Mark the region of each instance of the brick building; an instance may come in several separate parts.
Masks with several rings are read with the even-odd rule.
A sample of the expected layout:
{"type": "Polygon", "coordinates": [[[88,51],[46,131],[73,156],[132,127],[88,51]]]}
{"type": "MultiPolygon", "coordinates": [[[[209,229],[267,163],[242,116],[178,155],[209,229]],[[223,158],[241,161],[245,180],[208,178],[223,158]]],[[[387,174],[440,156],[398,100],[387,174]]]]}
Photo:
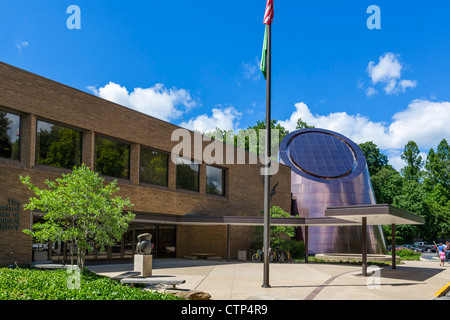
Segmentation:
{"type": "MultiPolygon", "coordinates": [[[[53,180],[77,165],[83,163],[102,174],[107,182],[115,179],[119,182],[120,196],[130,198],[136,218],[120,243],[103,251],[96,250],[87,258],[95,260],[127,259],[132,258],[138,233],[148,232],[153,233],[154,257],[182,257],[193,252],[212,252],[224,258],[237,259],[239,249],[250,249],[253,227],[227,223],[219,220],[224,217],[240,216],[259,217],[263,206],[263,177],[260,173],[261,164],[250,164],[249,158],[255,155],[214,140],[205,142],[199,134],[189,131],[193,150],[192,155],[172,160],[172,150],[180,141],[172,141],[172,134],[178,127],[166,122],[6,64],[0,62],[0,127],[0,180],[0,265],[29,262],[33,260],[49,258],[47,248],[51,246],[50,255],[53,260],[63,261],[67,248],[64,243],[34,244],[32,238],[21,231],[29,228],[40,217],[39,213],[22,210],[32,193],[19,181],[19,176],[30,176],[33,183],[43,187],[46,179],[53,180]],[[235,159],[243,154],[246,158],[245,164],[209,164],[204,151],[213,144],[224,151],[224,157],[229,156],[235,159]],[[53,151],[60,147],[60,154],[66,155],[59,160],[53,151]],[[58,144],[64,139],[69,142],[64,145],[58,144]]],[[[278,183],[276,194],[272,198],[272,204],[279,206],[287,212],[291,211],[291,169],[280,163],[278,173],[272,177],[272,185],[278,183]]]]}

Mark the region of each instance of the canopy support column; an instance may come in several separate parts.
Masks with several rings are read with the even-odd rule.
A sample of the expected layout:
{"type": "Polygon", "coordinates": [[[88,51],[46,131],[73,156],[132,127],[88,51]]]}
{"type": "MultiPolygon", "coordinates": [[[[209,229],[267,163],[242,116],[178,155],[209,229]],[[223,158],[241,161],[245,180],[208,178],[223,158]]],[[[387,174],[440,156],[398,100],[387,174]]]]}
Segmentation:
{"type": "Polygon", "coordinates": [[[392,259],[392,269],[396,269],[396,235],[395,237],[396,225],[394,224],[392,224],[392,259]]]}
{"type": "Polygon", "coordinates": [[[305,233],[304,234],[304,238],[305,254],[305,263],[306,263],[310,262],[308,260],[308,250],[309,252],[308,243],[308,228],[310,228],[306,225],[304,228],[305,233]]]}
{"type": "Polygon", "coordinates": [[[367,217],[362,217],[362,233],[361,238],[362,258],[362,274],[363,276],[367,276],[367,217]]]}
{"type": "Polygon", "coordinates": [[[231,225],[227,224],[227,261],[230,261],[231,259],[231,249],[230,232],[230,226],[231,225]]]}

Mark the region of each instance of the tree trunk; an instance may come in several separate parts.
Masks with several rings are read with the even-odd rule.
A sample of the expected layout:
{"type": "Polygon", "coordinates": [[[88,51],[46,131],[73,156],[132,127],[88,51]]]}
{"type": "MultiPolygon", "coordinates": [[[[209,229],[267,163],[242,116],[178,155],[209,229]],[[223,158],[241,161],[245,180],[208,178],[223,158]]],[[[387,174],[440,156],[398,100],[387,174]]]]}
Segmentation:
{"type": "Polygon", "coordinates": [[[71,248],[70,252],[71,258],[71,266],[73,266],[73,257],[74,251],[73,253],[74,246],[74,242],[72,239],[71,244],[71,248]]]}
{"type": "Polygon", "coordinates": [[[85,257],[85,249],[81,247],[78,247],[77,250],[77,265],[80,269],[84,267],[85,257]]]}

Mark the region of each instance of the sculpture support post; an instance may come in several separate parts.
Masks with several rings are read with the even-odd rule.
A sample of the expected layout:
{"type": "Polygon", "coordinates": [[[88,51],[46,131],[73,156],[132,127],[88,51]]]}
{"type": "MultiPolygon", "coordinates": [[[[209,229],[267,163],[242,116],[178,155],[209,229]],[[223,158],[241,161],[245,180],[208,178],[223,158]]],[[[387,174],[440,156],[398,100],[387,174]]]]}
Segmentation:
{"type": "Polygon", "coordinates": [[[134,257],[134,271],[142,273],[139,275],[142,277],[148,277],[152,275],[152,255],[150,254],[136,254],[134,257]]]}
{"type": "Polygon", "coordinates": [[[147,277],[152,275],[152,256],[151,252],[152,248],[151,243],[152,234],[148,233],[145,233],[138,236],[138,243],[136,247],[136,253],[138,253],[134,255],[134,271],[140,272],[142,277],[147,277]]]}

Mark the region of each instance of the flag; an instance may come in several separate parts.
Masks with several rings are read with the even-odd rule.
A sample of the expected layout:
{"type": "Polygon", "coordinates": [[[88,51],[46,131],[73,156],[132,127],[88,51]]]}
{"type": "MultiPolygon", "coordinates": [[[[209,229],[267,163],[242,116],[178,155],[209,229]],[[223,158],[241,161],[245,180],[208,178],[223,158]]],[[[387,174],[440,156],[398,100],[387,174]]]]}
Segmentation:
{"type": "Polygon", "coordinates": [[[267,0],[265,13],[263,22],[266,26],[265,27],[265,32],[263,46],[261,60],[260,68],[263,74],[265,79],[266,79],[266,70],[267,66],[266,67],[267,44],[268,26],[272,23],[274,11],[273,8],[273,0],[267,0]]]}
{"type": "Polygon", "coordinates": [[[265,13],[264,18],[264,19],[263,23],[267,25],[271,24],[273,19],[274,12],[273,7],[273,0],[267,0],[265,13]]]}
{"type": "Polygon", "coordinates": [[[266,25],[265,28],[265,32],[263,45],[260,68],[263,74],[265,79],[267,79],[266,78],[267,64],[266,66],[267,58],[266,56],[267,52],[267,33],[268,25],[266,25]]]}

